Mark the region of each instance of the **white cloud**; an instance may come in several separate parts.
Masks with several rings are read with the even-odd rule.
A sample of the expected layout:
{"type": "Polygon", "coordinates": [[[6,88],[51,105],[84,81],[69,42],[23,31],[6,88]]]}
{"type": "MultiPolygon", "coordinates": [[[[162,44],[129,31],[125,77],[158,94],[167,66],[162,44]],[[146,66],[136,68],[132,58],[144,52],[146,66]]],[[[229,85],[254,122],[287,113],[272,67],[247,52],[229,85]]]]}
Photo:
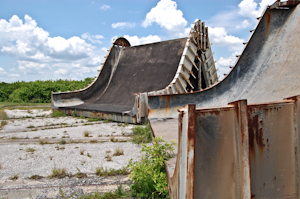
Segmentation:
{"type": "Polygon", "coordinates": [[[125,38],[130,42],[131,46],[139,45],[144,44],[157,42],[161,41],[161,38],[159,36],[155,35],[150,35],[146,37],[144,37],[138,38],[137,36],[133,36],[125,35],[124,38],[125,38]]]}
{"type": "MultiPolygon", "coordinates": [[[[5,81],[10,81],[11,78],[19,76],[27,78],[28,77],[23,75],[33,76],[35,75],[35,79],[46,79],[51,78],[56,79],[56,74],[65,75],[64,78],[68,78],[72,77],[75,78],[74,74],[70,74],[73,72],[72,67],[79,65],[86,70],[78,69],[82,73],[75,73],[80,76],[81,76],[92,71],[85,68],[100,67],[103,57],[107,52],[98,49],[94,46],[86,41],[93,43],[103,43],[99,40],[105,38],[101,35],[91,35],[88,33],[81,34],[81,38],[76,36],[66,39],[60,36],[54,37],[50,37],[48,32],[37,26],[36,21],[26,14],[23,21],[18,16],[14,15],[11,19],[7,21],[3,19],[0,20],[0,55],[9,56],[13,57],[17,59],[17,66],[18,70],[7,72],[5,81]],[[63,73],[64,70],[70,71],[70,73],[63,73]],[[57,65],[57,63],[63,63],[63,65],[57,65]]],[[[97,74],[97,71],[93,69],[94,73],[97,74]]],[[[1,70],[2,75],[5,73],[1,70]]]]}
{"type": "Polygon", "coordinates": [[[244,21],[243,19],[243,23],[242,21],[241,25],[236,25],[236,29],[245,28],[249,28],[251,24],[246,18],[244,21]]]}
{"type": "Polygon", "coordinates": [[[121,28],[119,29],[128,28],[133,28],[137,25],[135,23],[125,22],[116,22],[118,23],[114,23],[110,26],[112,26],[112,28],[121,28]]]}
{"type": "Polygon", "coordinates": [[[100,9],[104,11],[108,10],[109,8],[110,10],[110,6],[109,5],[105,5],[105,4],[101,6],[100,9]]]}
{"type": "Polygon", "coordinates": [[[141,25],[145,28],[152,25],[154,23],[158,24],[160,27],[172,37],[177,37],[188,36],[189,28],[186,31],[187,22],[183,16],[183,14],[181,10],[177,9],[177,3],[171,0],[161,0],[157,3],[156,7],[152,8],[147,14],[145,19],[141,25]]]}
{"type": "Polygon", "coordinates": [[[241,51],[243,48],[243,44],[244,40],[234,36],[230,35],[228,35],[224,27],[219,27],[211,28],[213,27],[208,27],[208,31],[210,42],[218,46],[223,46],[227,47],[230,51],[241,51]]]}
{"type": "Polygon", "coordinates": [[[237,56],[238,52],[234,52],[233,54],[228,57],[224,58],[225,57],[220,57],[220,59],[216,61],[216,66],[218,69],[218,74],[220,77],[220,79],[223,79],[224,78],[224,74],[228,74],[231,69],[230,70],[229,66],[234,66],[235,63],[237,59],[236,54],[237,56]]]}
{"type": "Polygon", "coordinates": [[[272,4],[276,1],[274,0],[263,0],[259,3],[259,7],[258,4],[253,0],[242,0],[240,4],[238,5],[239,9],[239,10],[238,14],[246,18],[249,18],[253,20],[256,20],[257,17],[259,17],[267,6],[272,4]]]}
{"type": "Polygon", "coordinates": [[[101,35],[90,35],[90,33],[85,33],[81,35],[81,38],[89,41],[93,43],[94,43],[102,44],[102,40],[101,42],[100,39],[104,39],[105,38],[101,35]]]}

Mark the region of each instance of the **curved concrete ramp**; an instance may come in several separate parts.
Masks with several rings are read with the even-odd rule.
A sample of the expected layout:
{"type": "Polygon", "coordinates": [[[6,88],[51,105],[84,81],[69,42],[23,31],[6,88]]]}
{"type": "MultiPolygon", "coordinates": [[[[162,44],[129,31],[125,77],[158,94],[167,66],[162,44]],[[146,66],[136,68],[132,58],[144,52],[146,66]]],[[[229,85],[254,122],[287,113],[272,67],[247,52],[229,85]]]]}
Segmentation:
{"type": "Polygon", "coordinates": [[[169,85],[176,73],[183,50],[187,40],[187,38],[179,39],[145,45],[124,48],[117,46],[113,46],[97,80],[90,88],[76,93],[72,92],[60,93],[55,93],[53,102],[58,104],[58,108],[63,110],[90,111],[101,111],[101,113],[107,113],[121,115],[125,112],[130,112],[134,106],[135,100],[135,93],[137,93],[162,89],[169,85]],[[76,98],[84,102],[76,106],[67,100],[76,98]],[[58,103],[59,97],[63,97],[66,101],[60,104],[58,103]]]}
{"type": "Polygon", "coordinates": [[[203,91],[186,94],[152,96],[148,97],[150,123],[155,136],[163,136],[164,140],[173,139],[178,140],[178,146],[175,157],[166,162],[167,173],[170,198],[212,198],[300,198],[300,183],[299,179],[300,167],[300,155],[299,151],[300,137],[300,38],[300,8],[299,1],[278,1],[268,8],[260,19],[245,48],[231,72],[225,79],[214,86],[203,91]]]}
{"type": "Polygon", "coordinates": [[[178,114],[177,109],[184,106],[189,103],[196,104],[197,108],[204,107],[222,106],[226,105],[230,102],[242,99],[247,99],[249,103],[258,103],[282,100],[284,98],[300,94],[300,41],[299,37],[300,33],[300,7],[285,9],[268,9],[259,21],[257,26],[250,37],[248,42],[234,67],[228,76],[216,85],[205,90],[194,93],[186,94],[150,96],[148,100],[150,112],[149,118],[177,118],[178,114]]]}
{"type": "Polygon", "coordinates": [[[218,82],[218,78],[212,51],[207,32],[204,22],[196,21],[187,38],[178,39],[131,47],[129,42],[124,38],[118,38],[111,47],[102,68],[93,82],[87,87],[78,91],[72,91],[52,93],[52,108],[62,110],[68,115],[73,115],[106,119],[123,122],[135,123],[139,123],[146,119],[148,114],[147,103],[147,96],[160,94],[183,93],[200,90],[211,86],[218,82]]]}

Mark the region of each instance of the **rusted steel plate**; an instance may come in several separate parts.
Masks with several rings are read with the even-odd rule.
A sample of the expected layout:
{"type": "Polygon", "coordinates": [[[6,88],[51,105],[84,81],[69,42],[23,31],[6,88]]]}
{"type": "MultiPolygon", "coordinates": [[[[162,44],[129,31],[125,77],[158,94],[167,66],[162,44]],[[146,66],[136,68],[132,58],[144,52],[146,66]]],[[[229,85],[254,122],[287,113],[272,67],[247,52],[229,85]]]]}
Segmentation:
{"type": "Polygon", "coordinates": [[[283,103],[256,105],[248,105],[249,125],[250,162],[251,168],[251,190],[253,198],[298,198],[297,176],[298,170],[297,166],[298,162],[296,162],[297,158],[297,142],[295,142],[295,129],[296,125],[294,121],[294,107],[296,105],[292,102],[281,102],[283,103]]]}
{"type": "Polygon", "coordinates": [[[243,187],[242,157],[240,147],[241,149],[241,138],[237,112],[236,107],[232,105],[220,108],[212,109],[197,110],[196,134],[195,155],[195,189],[194,198],[240,198],[244,198],[243,187]]]}

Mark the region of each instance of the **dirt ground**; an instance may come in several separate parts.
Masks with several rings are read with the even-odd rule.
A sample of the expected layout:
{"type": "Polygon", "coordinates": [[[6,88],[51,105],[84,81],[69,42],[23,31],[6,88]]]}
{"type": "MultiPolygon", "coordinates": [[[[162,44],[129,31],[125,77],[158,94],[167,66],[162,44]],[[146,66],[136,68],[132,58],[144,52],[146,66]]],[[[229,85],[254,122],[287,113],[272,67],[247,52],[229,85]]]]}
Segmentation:
{"type": "Polygon", "coordinates": [[[119,170],[127,166],[130,159],[137,160],[140,158],[140,154],[141,146],[131,142],[132,130],[133,125],[127,125],[120,123],[114,123],[106,121],[89,121],[83,118],[66,117],[52,118],[51,111],[45,111],[41,110],[5,110],[6,114],[10,118],[0,131],[0,198],[55,198],[60,197],[62,193],[67,197],[76,198],[80,195],[97,191],[104,192],[116,189],[118,185],[123,184],[125,185],[129,183],[127,175],[120,175],[108,177],[100,177],[96,175],[96,169],[100,168],[108,170],[119,170]],[[68,176],[63,178],[49,178],[53,173],[53,169],[65,170],[68,176]],[[81,178],[75,176],[79,173],[83,173],[85,177],[81,178]],[[123,155],[116,155],[117,150],[123,151],[123,155]]]}

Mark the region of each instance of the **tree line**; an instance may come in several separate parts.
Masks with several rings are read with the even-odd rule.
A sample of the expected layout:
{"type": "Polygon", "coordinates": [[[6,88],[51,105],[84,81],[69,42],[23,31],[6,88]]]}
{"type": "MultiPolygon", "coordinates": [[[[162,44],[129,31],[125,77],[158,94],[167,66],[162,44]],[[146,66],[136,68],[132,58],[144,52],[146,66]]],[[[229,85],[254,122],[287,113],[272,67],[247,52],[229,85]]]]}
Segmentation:
{"type": "Polygon", "coordinates": [[[23,103],[21,102],[30,103],[51,103],[51,92],[65,91],[70,90],[68,91],[78,90],[83,88],[87,86],[93,81],[93,78],[86,78],[83,80],[54,80],[40,81],[40,80],[28,82],[21,81],[10,83],[0,82],[0,102],[14,102],[23,103]]]}

